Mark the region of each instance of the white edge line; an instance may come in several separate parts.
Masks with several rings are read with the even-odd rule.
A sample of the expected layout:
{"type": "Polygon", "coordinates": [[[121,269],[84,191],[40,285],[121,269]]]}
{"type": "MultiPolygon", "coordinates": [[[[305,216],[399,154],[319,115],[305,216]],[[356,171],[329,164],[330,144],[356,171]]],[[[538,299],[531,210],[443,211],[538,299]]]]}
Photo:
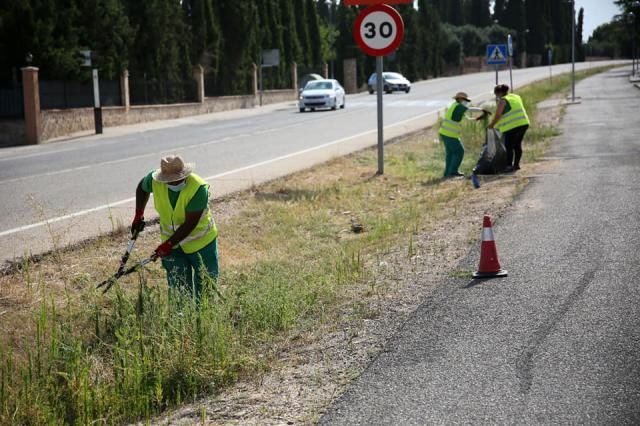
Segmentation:
{"type": "Polygon", "coordinates": [[[84,215],[94,212],[106,209],[130,202],[135,200],[135,197],[122,200],[112,203],[95,207],[70,214],[27,225],[12,229],[0,232],[0,237],[42,226],[49,224],[84,215]]]}

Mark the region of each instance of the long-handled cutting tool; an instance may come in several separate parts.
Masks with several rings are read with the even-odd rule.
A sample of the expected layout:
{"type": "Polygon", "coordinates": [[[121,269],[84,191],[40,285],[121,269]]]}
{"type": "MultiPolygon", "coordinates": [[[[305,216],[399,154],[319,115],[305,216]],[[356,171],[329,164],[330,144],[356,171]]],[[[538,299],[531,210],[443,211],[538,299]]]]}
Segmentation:
{"type": "Polygon", "coordinates": [[[119,267],[117,271],[113,276],[97,285],[96,288],[104,287],[103,293],[106,293],[119,278],[132,273],[138,270],[147,264],[156,260],[158,258],[155,254],[150,257],[140,261],[127,269],[125,269],[126,264],[134,247],[137,238],[144,226],[144,223],[133,230],[132,236],[128,243],[127,249],[121,259],[119,267]]]}

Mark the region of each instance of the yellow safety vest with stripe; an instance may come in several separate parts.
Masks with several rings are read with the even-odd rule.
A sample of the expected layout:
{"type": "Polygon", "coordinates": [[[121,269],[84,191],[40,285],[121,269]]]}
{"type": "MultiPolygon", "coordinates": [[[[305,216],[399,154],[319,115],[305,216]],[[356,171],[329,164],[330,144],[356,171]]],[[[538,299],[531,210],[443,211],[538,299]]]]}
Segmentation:
{"type": "Polygon", "coordinates": [[[509,112],[501,116],[500,120],[496,123],[495,127],[502,133],[506,132],[515,128],[530,124],[528,116],[524,108],[522,100],[520,96],[515,94],[508,94],[503,98],[508,101],[511,108],[509,112]]]}
{"type": "MultiPolygon", "coordinates": [[[[164,183],[159,182],[154,179],[152,182],[152,188],[155,207],[160,217],[160,225],[161,239],[163,242],[167,241],[186,220],[186,208],[189,203],[200,187],[205,184],[208,190],[209,186],[201,177],[191,173],[186,179],[186,185],[180,192],[175,207],[172,207],[169,197],[168,190],[168,186],[164,183]]],[[[194,230],[178,244],[186,254],[191,254],[203,248],[215,240],[218,234],[216,225],[210,210],[207,206],[194,230]]]]}
{"type": "Polygon", "coordinates": [[[459,139],[461,132],[462,127],[461,122],[457,122],[453,120],[453,114],[457,106],[459,105],[458,102],[454,102],[449,106],[441,123],[439,130],[439,134],[453,138],[459,139]]]}

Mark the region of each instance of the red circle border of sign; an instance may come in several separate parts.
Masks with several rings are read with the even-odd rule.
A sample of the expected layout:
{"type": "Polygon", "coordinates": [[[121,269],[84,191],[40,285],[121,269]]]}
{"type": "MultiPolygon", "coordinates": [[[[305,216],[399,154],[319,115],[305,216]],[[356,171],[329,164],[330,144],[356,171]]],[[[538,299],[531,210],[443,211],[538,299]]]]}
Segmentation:
{"type": "Polygon", "coordinates": [[[392,7],[385,4],[379,4],[377,5],[371,6],[361,11],[355,20],[353,30],[354,37],[358,45],[363,52],[371,56],[385,56],[391,53],[397,49],[402,41],[404,36],[404,23],[401,16],[397,10],[392,7]],[[383,49],[374,49],[365,44],[360,35],[360,26],[367,15],[374,12],[383,12],[389,14],[396,23],[397,33],[396,37],[390,45],[383,49]]]}

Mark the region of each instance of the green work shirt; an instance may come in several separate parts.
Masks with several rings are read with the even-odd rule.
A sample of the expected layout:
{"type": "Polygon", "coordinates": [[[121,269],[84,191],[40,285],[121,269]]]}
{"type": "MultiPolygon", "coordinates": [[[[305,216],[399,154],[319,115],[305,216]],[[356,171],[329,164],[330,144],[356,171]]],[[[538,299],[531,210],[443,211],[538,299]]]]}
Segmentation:
{"type": "Polygon", "coordinates": [[[505,102],[505,107],[502,114],[507,114],[512,109],[510,104],[508,100],[504,98],[503,99],[505,102]]]}
{"type": "MultiPolygon", "coordinates": [[[[204,210],[207,208],[208,200],[208,189],[203,184],[198,190],[186,207],[186,212],[196,212],[204,210]]],[[[143,178],[141,188],[148,193],[152,193],[152,175],[154,171],[152,171],[143,178]]],[[[179,192],[168,190],[169,200],[174,209],[179,196],[179,192]]]]}
{"type": "Polygon", "coordinates": [[[452,114],[452,120],[458,122],[462,121],[464,115],[468,108],[460,103],[458,103],[452,114]]]}

